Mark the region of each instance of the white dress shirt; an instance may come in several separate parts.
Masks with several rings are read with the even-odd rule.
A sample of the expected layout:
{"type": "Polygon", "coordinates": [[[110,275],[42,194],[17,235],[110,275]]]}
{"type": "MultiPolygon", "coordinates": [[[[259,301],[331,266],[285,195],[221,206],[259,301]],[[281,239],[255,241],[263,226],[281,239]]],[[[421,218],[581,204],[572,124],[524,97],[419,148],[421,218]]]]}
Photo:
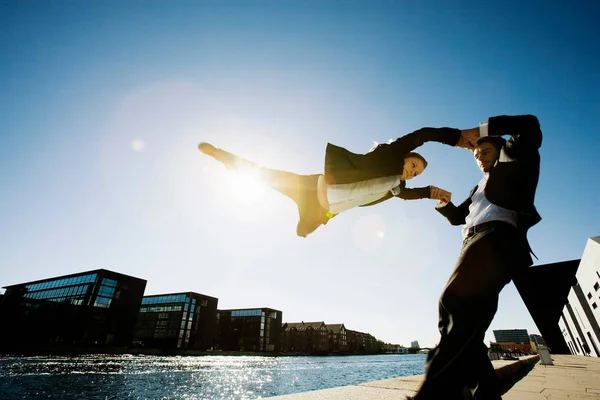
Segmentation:
{"type": "Polygon", "coordinates": [[[330,206],[329,211],[335,214],[345,211],[349,209],[376,201],[386,196],[391,190],[394,195],[399,193],[400,179],[396,176],[388,176],[354,183],[330,185],[327,188],[327,199],[330,206]]]}
{"type": "Polygon", "coordinates": [[[476,191],[471,198],[472,202],[469,207],[469,213],[465,220],[465,224],[462,229],[463,238],[466,238],[469,228],[486,222],[495,221],[501,221],[506,222],[516,227],[518,213],[514,211],[498,206],[490,202],[485,196],[485,187],[487,183],[489,174],[486,174],[479,183],[476,191]]]}

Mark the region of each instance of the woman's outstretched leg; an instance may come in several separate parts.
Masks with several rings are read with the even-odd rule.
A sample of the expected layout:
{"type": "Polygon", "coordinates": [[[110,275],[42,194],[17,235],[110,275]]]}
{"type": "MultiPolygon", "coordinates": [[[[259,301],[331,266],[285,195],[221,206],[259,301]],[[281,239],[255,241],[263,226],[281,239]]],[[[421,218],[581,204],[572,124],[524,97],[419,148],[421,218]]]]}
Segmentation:
{"type": "Polygon", "coordinates": [[[315,230],[321,225],[325,225],[332,216],[327,209],[319,201],[318,192],[319,188],[318,184],[320,175],[301,175],[290,172],[266,168],[236,155],[215,147],[207,143],[202,143],[198,146],[200,151],[214,158],[218,161],[224,164],[227,168],[235,170],[256,170],[260,179],[270,187],[294,201],[297,205],[300,218],[297,227],[297,235],[304,237],[315,230]]]}

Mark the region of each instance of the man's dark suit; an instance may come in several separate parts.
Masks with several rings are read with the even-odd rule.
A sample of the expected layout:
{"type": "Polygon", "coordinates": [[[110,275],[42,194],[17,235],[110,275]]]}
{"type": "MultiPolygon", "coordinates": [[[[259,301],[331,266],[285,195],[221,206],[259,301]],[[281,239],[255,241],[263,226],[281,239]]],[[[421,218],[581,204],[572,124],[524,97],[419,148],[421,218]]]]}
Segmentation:
{"type": "MultiPolygon", "coordinates": [[[[441,335],[439,346],[430,354],[425,381],[415,399],[461,399],[464,385],[474,390],[474,398],[480,400],[498,400],[500,396],[497,379],[483,342],[485,333],[496,313],[499,295],[504,286],[521,270],[533,264],[526,235],[528,229],[542,219],[533,204],[539,176],[542,135],[537,117],[530,115],[518,116],[501,116],[489,118],[489,136],[512,135],[501,150],[499,160],[491,170],[485,189],[485,196],[492,204],[518,212],[517,227],[501,222],[486,225],[466,239],[454,270],[440,298],[439,305],[439,328],[441,335]]],[[[436,209],[454,225],[464,224],[476,187],[465,202],[457,206],[451,203],[436,209]]]]}

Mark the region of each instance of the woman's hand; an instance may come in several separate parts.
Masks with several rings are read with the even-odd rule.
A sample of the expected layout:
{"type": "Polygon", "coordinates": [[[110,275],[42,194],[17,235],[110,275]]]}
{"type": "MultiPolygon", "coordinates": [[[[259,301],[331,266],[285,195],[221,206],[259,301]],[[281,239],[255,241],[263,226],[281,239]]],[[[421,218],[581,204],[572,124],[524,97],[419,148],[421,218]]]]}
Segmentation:
{"type": "Polygon", "coordinates": [[[479,127],[476,128],[474,128],[463,130],[461,130],[461,135],[457,144],[456,143],[456,147],[464,148],[472,151],[476,148],[477,144],[477,140],[479,139],[480,135],[479,127]]]}
{"type": "Polygon", "coordinates": [[[434,199],[439,200],[440,203],[447,203],[451,201],[451,192],[449,192],[438,187],[434,186],[430,186],[430,195],[431,199],[434,199]]]}

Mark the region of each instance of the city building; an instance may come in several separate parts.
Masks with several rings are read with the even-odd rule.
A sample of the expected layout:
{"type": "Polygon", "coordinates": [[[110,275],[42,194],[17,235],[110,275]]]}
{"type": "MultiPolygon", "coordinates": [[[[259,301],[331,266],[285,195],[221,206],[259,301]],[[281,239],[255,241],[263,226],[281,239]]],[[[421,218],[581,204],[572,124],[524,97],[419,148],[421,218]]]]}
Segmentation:
{"type": "Polygon", "coordinates": [[[420,347],[419,342],[417,341],[412,341],[411,344],[410,348],[413,349],[419,349],[420,347]]]}
{"type": "Polygon", "coordinates": [[[600,236],[588,239],[578,268],[575,275],[576,281],[569,291],[566,304],[565,303],[559,325],[562,334],[572,354],[600,357],[600,330],[599,326],[600,318],[600,236]]]}
{"type": "Polygon", "coordinates": [[[512,329],[510,330],[493,330],[494,337],[497,343],[512,343],[529,344],[530,340],[528,332],[526,329],[512,329]]]}
{"type": "Polygon", "coordinates": [[[0,316],[3,327],[0,331],[0,348],[4,351],[23,351],[32,352],[63,348],[83,349],[93,347],[129,346],[132,341],[136,319],[146,284],[146,280],[103,269],[89,271],[7,286],[0,306],[0,316]]]}
{"type": "Polygon", "coordinates": [[[407,354],[409,353],[409,349],[399,344],[391,344],[391,349],[394,353],[403,354],[407,354]]]}
{"type": "Polygon", "coordinates": [[[282,332],[282,311],[266,308],[253,308],[251,309],[240,309],[218,310],[216,316],[217,323],[216,332],[216,338],[217,348],[226,351],[278,352],[281,350],[282,332]]]}
{"type": "Polygon", "coordinates": [[[529,354],[533,353],[533,349],[531,343],[529,335],[526,329],[514,329],[510,330],[494,330],[493,333],[496,341],[489,344],[493,352],[501,352],[525,354],[529,354]]]}
{"type": "Polygon", "coordinates": [[[218,299],[213,297],[193,292],[185,292],[181,293],[161,294],[144,296],[139,309],[139,314],[135,331],[135,345],[150,348],[156,348],[164,350],[197,350],[202,351],[212,349],[214,345],[214,335],[216,320],[216,314],[218,299]]]}
{"type": "Polygon", "coordinates": [[[344,324],[327,324],[326,326],[328,331],[329,339],[329,351],[332,353],[345,353],[349,352],[349,344],[347,336],[347,331],[344,324]]]}
{"type": "Polygon", "coordinates": [[[282,351],[285,352],[309,354],[321,354],[329,352],[329,347],[328,330],[326,325],[323,321],[317,322],[303,322],[298,322],[284,323],[282,327],[282,351]]]}
{"type": "Polygon", "coordinates": [[[533,353],[537,352],[538,346],[541,346],[548,347],[547,343],[546,342],[542,336],[537,334],[530,334],[530,341],[533,353]]]}
{"type": "Polygon", "coordinates": [[[490,348],[492,352],[506,353],[527,354],[532,354],[535,352],[531,342],[526,343],[508,342],[490,342],[490,348]]]}
{"type": "Polygon", "coordinates": [[[347,330],[347,334],[349,339],[349,343],[350,351],[355,353],[362,354],[371,354],[380,353],[379,344],[377,343],[377,339],[368,333],[360,332],[359,331],[347,330]]]}

